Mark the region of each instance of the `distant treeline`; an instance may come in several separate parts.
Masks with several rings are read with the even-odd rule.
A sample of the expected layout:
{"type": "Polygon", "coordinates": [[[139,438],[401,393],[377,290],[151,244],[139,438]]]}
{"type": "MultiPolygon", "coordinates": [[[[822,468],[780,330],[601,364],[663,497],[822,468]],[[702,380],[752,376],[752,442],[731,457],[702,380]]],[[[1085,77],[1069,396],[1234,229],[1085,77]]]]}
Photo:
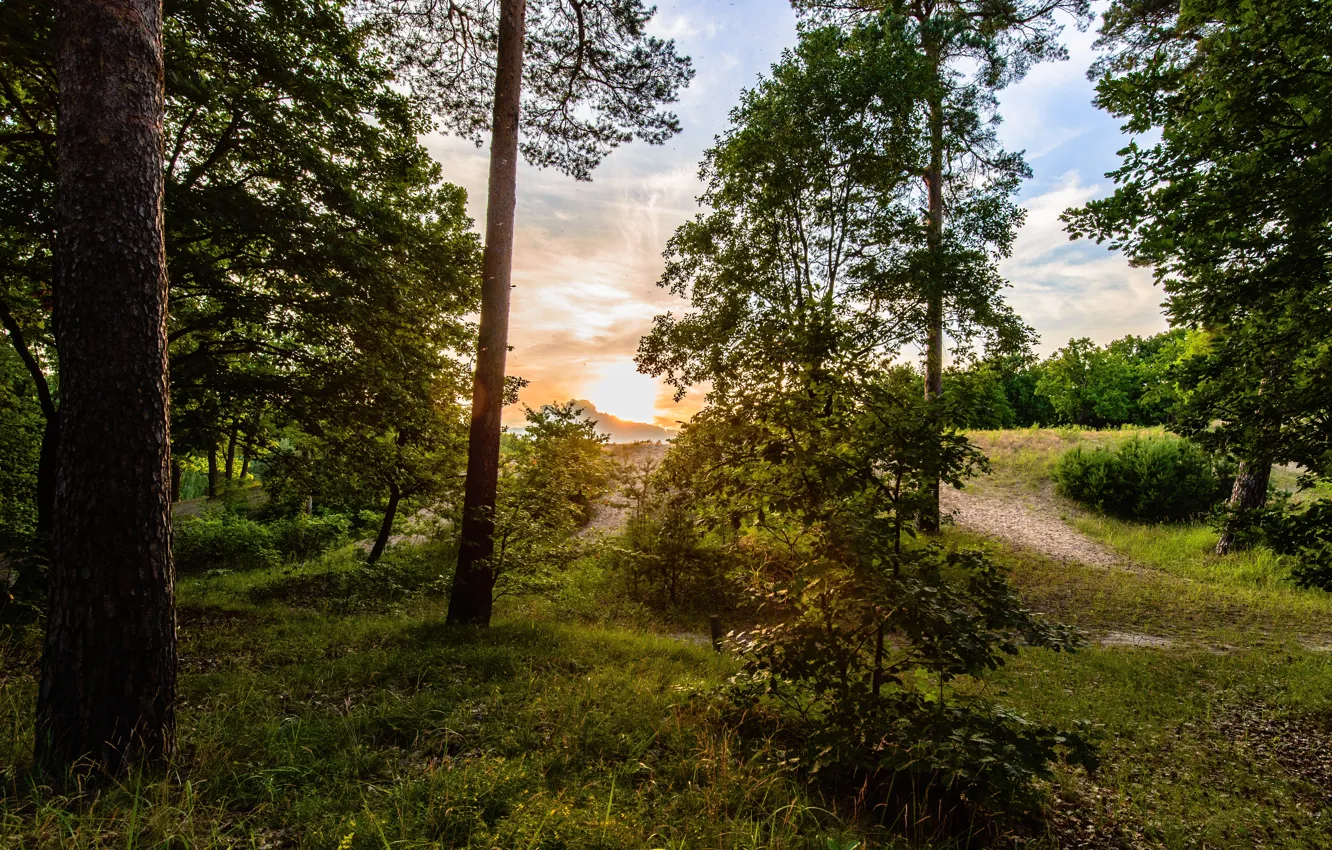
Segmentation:
{"type": "Polygon", "coordinates": [[[1178,329],[1147,337],[1127,336],[1100,347],[1088,338],[1074,339],[1043,361],[1032,355],[999,355],[951,368],[944,375],[943,396],[951,421],[963,428],[991,429],[1048,425],[1073,425],[1098,428],[1132,425],[1150,426],[1168,423],[1179,394],[1171,369],[1201,343],[1204,334],[1178,329]]]}

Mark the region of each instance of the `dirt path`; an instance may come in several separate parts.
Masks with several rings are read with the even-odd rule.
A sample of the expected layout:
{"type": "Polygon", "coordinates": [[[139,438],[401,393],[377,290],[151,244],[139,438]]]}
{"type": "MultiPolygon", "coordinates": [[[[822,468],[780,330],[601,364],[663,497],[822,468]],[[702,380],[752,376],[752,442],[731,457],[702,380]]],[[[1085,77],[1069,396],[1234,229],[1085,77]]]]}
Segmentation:
{"type": "Polygon", "coordinates": [[[1066,523],[1056,502],[1046,494],[982,494],[945,488],[941,492],[941,508],[952,516],[959,526],[1063,562],[1076,562],[1106,568],[1130,566],[1126,560],[1112,549],[1089,538],[1066,523]]]}

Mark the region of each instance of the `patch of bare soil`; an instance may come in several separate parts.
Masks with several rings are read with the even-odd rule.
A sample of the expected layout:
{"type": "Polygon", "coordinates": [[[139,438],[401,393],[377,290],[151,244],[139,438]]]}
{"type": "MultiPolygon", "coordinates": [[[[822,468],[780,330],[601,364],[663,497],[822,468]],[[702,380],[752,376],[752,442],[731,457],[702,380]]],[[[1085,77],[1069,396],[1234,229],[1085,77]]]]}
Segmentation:
{"type": "Polygon", "coordinates": [[[1103,646],[1113,646],[1162,649],[1170,649],[1176,642],[1171,638],[1140,633],[1123,631],[1109,631],[1098,638],[1097,642],[1103,646]]]}
{"type": "Polygon", "coordinates": [[[1274,762],[1289,774],[1307,783],[1315,789],[1320,807],[1332,803],[1332,752],[1326,745],[1332,725],[1327,720],[1311,717],[1300,718],[1280,716],[1268,707],[1258,704],[1232,706],[1227,712],[1214,715],[1214,724],[1228,739],[1254,754],[1254,761],[1266,760],[1274,762]]]}
{"type": "Polygon", "coordinates": [[[1110,548],[1089,538],[1066,523],[1054,498],[1045,494],[982,494],[945,487],[941,492],[941,508],[961,527],[993,537],[1020,548],[1041,554],[1058,561],[1079,563],[1106,568],[1130,568],[1128,562],[1110,548]]]}

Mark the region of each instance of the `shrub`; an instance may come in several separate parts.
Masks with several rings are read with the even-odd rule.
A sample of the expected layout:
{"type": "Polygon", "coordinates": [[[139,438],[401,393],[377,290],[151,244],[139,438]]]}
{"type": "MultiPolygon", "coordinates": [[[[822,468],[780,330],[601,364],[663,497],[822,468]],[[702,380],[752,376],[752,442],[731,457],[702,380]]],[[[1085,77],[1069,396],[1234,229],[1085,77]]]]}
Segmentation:
{"type": "Polygon", "coordinates": [[[238,514],[227,512],[210,513],[197,516],[186,517],[177,522],[173,531],[173,553],[177,569],[182,572],[201,571],[207,569],[220,569],[240,571],[274,567],[281,560],[268,527],[238,514]]]}
{"type": "Polygon", "coordinates": [[[275,521],[268,525],[274,546],[284,559],[291,561],[302,561],[314,558],[345,540],[351,523],[347,517],[337,514],[314,516],[298,514],[295,516],[275,521]]]}
{"type": "Polygon", "coordinates": [[[265,524],[251,519],[237,511],[218,511],[184,518],[177,522],[173,535],[173,550],[177,569],[184,572],[218,569],[241,571],[275,567],[283,561],[303,561],[317,556],[345,539],[349,521],[340,515],[317,517],[302,515],[265,524]]]}
{"type": "Polygon", "coordinates": [[[743,726],[772,724],[757,735],[778,745],[784,763],[793,764],[831,790],[858,791],[908,829],[930,821],[938,831],[963,826],[977,812],[1020,814],[1031,811],[1037,800],[1035,780],[1050,776],[1051,764],[1063,760],[1093,769],[1097,759],[1084,737],[1031,722],[985,699],[967,680],[999,666],[1023,644],[1070,651],[1082,642],[1076,632],[1041,620],[1022,606],[999,567],[980,550],[949,551],[932,544],[888,558],[883,570],[865,576],[825,565],[817,571],[778,581],[757,577],[753,589],[763,625],[732,638],[740,652],[741,672],[726,690],[727,702],[743,726]]]}
{"type": "Polygon", "coordinates": [[[1065,453],[1056,464],[1053,475],[1062,494],[1080,503],[1121,518],[1156,522],[1189,520],[1205,514],[1229,491],[1223,479],[1224,472],[1212,458],[1195,444],[1176,438],[1139,438],[1135,437],[1112,448],[1086,448],[1078,446],[1065,453]]]}

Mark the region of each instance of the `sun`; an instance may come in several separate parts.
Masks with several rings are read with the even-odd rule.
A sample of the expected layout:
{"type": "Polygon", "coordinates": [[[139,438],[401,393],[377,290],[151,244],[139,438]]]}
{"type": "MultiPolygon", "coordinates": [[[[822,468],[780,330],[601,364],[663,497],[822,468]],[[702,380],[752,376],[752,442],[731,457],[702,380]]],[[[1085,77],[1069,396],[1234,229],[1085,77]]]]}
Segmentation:
{"type": "Polygon", "coordinates": [[[601,411],[621,419],[643,423],[653,423],[657,414],[656,400],[661,390],[654,379],[638,372],[633,361],[627,358],[619,358],[600,366],[598,378],[583,386],[583,396],[601,411]]]}

